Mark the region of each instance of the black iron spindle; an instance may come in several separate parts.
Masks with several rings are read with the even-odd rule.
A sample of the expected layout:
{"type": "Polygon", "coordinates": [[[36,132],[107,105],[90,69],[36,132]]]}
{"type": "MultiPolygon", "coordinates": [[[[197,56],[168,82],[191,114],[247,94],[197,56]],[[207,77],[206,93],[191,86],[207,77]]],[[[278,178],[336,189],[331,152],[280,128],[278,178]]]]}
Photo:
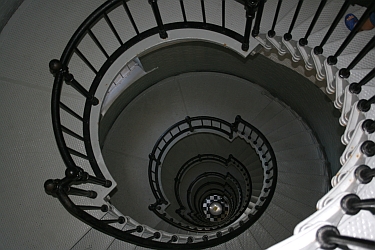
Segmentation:
{"type": "Polygon", "coordinates": [[[375,121],[370,119],[366,119],[362,124],[362,129],[366,132],[370,134],[374,133],[375,131],[375,121]]]}
{"type": "Polygon", "coordinates": [[[342,21],[342,18],[345,13],[349,7],[350,5],[350,0],[345,0],[345,1],[339,12],[335,18],[326,34],[320,44],[314,48],[314,53],[315,55],[319,55],[323,53],[323,47],[326,43],[332,34],[336,27],[339,22],[342,21]]]}
{"type": "Polygon", "coordinates": [[[101,206],[78,206],[80,209],[85,210],[99,210],[103,212],[108,212],[109,209],[107,205],[103,205],[101,206]]]}
{"type": "Polygon", "coordinates": [[[258,5],[258,9],[257,11],[255,20],[254,25],[252,32],[252,36],[255,37],[257,37],[259,35],[260,29],[260,25],[264,8],[265,0],[260,0],[258,5]]]}
{"type": "Polygon", "coordinates": [[[371,211],[369,212],[375,211],[375,199],[367,199],[361,200],[359,196],[355,194],[349,194],[345,196],[344,196],[341,201],[341,207],[346,214],[350,215],[354,215],[361,211],[362,210],[366,210],[371,211]]]}
{"type": "Polygon", "coordinates": [[[121,216],[119,217],[117,218],[119,219],[112,219],[106,220],[102,220],[102,222],[107,224],[111,224],[115,223],[124,224],[126,220],[125,217],[121,216]]]}
{"type": "Polygon", "coordinates": [[[112,182],[109,180],[107,180],[95,177],[90,175],[81,168],[77,167],[70,167],[66,169],[65,174],[67,178],[70,178],[75,180],[75,182],[84,183],[90,183],[100,185],[106,187],[110,187],[112,186],[112,182]]]}
{"type": "Polygon", "coordinates": [[[370,183],[375,176],[375,169],[372,169],[366,165],[361,165],[355,169],[355,175],[358,181],[363,184],[367,184],[370,183]]]}
{"type": "Polygon", "coordinates": [[[222,28],[225,28],[225,13],[226,7],[225,0],[222,0],[222,28]]]}
{"type": "Polygon", "coordinates": [[[187,22],[186,13],[183,0],[180,0],[180,5],[183,17],[184,22],[186,23],[187,22]]]}
{"type": "Polygon", "coordinates": [[[85,155],[75,150],[68,147],[69,148],[67,148],[70,154],[77,156],[84,159],[89,160],[88,156],[85,155]]]}
{"type": "MultiPolygon", "coordinates": [[[[81,85],[75,80],[73,75],[69,73],[68,69],[66,66],[62,65],[60,61],[56,59],[54,59],[50,61],[49,65],[51,73],[52,73],[56,76],[57,74],[61,74],[67,84],[72,86],[74,88],[81,94],[87,98],[91,103],[91,104],[95,106],[95,105],[99,104],[99,100],[96,98],[91,94],[81,85]]],[[[79,116],[65,105],[61,103],[60,104],[63,108],[67,108],[65,110],[70,113],[74,116],[79,119],[81,119],[81,117],[79,116]]]]}
{"type": "Polygon", "coordinates": [[[76,54],[80,57],[89,68],[96,74],[98,73],[96,69],[95,68],[83,54],[78,48],[77,46],[75,49],[74,48],[76,54]]]}
{"type": "Polygon", "coordinates": [[[60,105],[59,105],[61,109],[65,110],[65,111],[77,119],[83,122],[83,118],[80,116],[75,112],[64,104],[65,103],[60,102],[60,105]]]}
{"type": "Polygon", "coordinates": [[[95,105],[99,104],[99,100],[87,91],[82,85],[77,82],[72,74],[68,73],[64,75],[65,82],[69,85],[71,86],[84,96],[90,101],[92,105],[97,106],[95,105]]]}
{"type": "Polygon", "coordinates": [[[362,112],[368,112],[372,106],[370,105],[375,103],[375,95],[373,96],[369,99],[368,100],[362,99],[358,101],[357,106],[358,110],[360,110],[362,112]]]}
{"type": "Polygon", "coordinates": [[[337,57],[341,55],[341,54],[349,44],[355,36],[360,30],[361,29],[363,24],[367,21],[369,17],[371,12],[374,10],[375,6],[375,1],[373,1],[370,6],[366,10],[359,20],[357,24],[355,25],[353,29],[341,45],[334,55],[328,57],[327,59],[327,63],[330,65],[335,65],[337,62],[337,57]]]}
{"type": "Polygon", "coordinates": [[[138,35],[140,34],[138,29],[135,23],[134,19],[126,2],[126,0],[123,0],[123,6],[125,10],[126,14],[127,12],[128,18],[129,18],[131,22],[133,27],[137,34],[138,35]]]}
{"type": "Polygon", "coordinates": [[[308,43],[308,38],[310,35],[315,25],[321,14],[322,10],[323,10],[325,5],[327,1],[328,0],[322,0],[319,5],[317,10],[309,27],[304,37],[299,40],[299,45],[302,46],[306,46],[308,43]]]}
{"type": "Polygon", "coordinates": [[[203,23],[206,24],[206,18],[205,5],[204,0],[201,0],[201,7],[202,11],[203,23]]]}
{"type": "Polygon", "coordinates": [[[65,132],[65,133],[70,135],[82,141],[84,141],[84,138],[71,130],[62,125],[61,124],[62,131],[65,132]]]}
{"type": "Polygon", "coordinates": [[[155,239],[159,239],[161,236],[162,235],[158,232],[155,232],[153,235],[147,238],[149,240],[155,239]]]}
{"type": "Polygon", "coordinates": [[[291,33],[294,27],[295,23],[297,19],[302,6],[304,0],[299,0],[297,6],[291,23],[289,28],[288,32],[284,34],[284,40],[286,41],[290,41],[292,39],[292,35],[291,33]]]}
{"type": "Polygon", "coordinates": [[[89,28],[88,33],[89,35],[94,42],[99,48],[108,60],[109,56],[107,52],[106,52],[104,48],[99,41],[92,31],[89,28]]]}
{"type": "Polygon", "coordinates": [[[143,231],[143,227],[141,226],[137,226],[136,228],[124,231],[125,233],[129,233],[130,234],[136,232],[141,233],[143,231]]]}
{"type": "Polygon", "coordinates": [[[248,0],[245,5],[246,13],[246,22],[244,35],[243,42],[241,47],[243,51],[247,51],[249,49],[250,41],[249,42],[251,32],[252,22],[255,16],[256,9],[258,4],[258,0],[248,0]]]}
{"type": "Polygon", "coordinates": [[[273,23],[271,28],[272,29],[268,31],[268,36],[272,38],[273,37],[276,35],[275,28],[277,21],[281,6],[282,2],[282,0],[278,0],[278,2],[276,10],[274,17],[273,23]]]}
{"type": "Polygon", "coordinates": [[[356,56],[350,64],[349,64],[347,68],[343,68],[339,70],[339,76],[342,78],[348,78],[350,75],[350,70],[352,70],[367,54],[369,52],[375,47],[375,35],[366,45],[356,56]]]}
{"type": "Polygon", "coordinates": [[[152,8],[156,22],[158,26],[159,34],[160,38],[165,39],[168,37],[167,33],[164,27],[159,9],[157,2],[157,0],[150,0],[148,1],[152,8]]]}
{"type": "Polygon", "coordinates": [[[349,91],[354,94],[359,94],[361,92],[362,88],[362,86],[366,85],[367,83],[375,77],[375,68],[374,68],[362,79],[361,80],[359,83],[355,83],[355,82],[350,84],[349,87],[349,91]]]}
{"type": "Polygon", "coordinates": [[[270,183],[270,182],[273,178],[274,176],[271,177],[265,180],[266,183],[270,183]]]}
{"type": "Polygon", "coordinates": [[[375,155],[375,143],[372,141],[371,141],[368,140],[363,142],[360,148],[362,153],[369,157],[371,157],[375,155]]]}
{"type": "Polygon", "coordinates": [[[319,243],[320,243],[320,247],[323,249],[334,249],[340,246],[356,246],[361,247],[367,249],[374,249],[375,247],[375,241],[373,241],[345,236],[341,236],[340,233],[337,228],[333,226],[328,225],[322,227],[317,231],[316,238],[319,243]]]}
{"type": "Polygon", "coordinates": [[[169,241],[166,243],[170,243],[177,242],[178,238],[176,235],[173,235],[169,241]]]}
{"type": "Polygon", "coordinates": [[[91,190],[85,190],[72,187],[67,187],[66,190],[67,194],[70,195],[81,196],[91,198],[93,199],[97,197],[97,193],[95,191],[91,190]]]}
{"type": "Polygon", "coordinates": [[[104,18],[110,28],[112,32],[113,33],[120,44],[120,45],[124,45],[123,44],[122,40],[114,26],[112,22],[108,16],[107,13],[104,13],[104,18]]]}
{"type": "Polygon", "coordinates": [[[191,118],[188,116],[186,116],[185,120],[189,127],[189,129],[192,133],[194,130],[194,129],[191,122],[191,118]]]}

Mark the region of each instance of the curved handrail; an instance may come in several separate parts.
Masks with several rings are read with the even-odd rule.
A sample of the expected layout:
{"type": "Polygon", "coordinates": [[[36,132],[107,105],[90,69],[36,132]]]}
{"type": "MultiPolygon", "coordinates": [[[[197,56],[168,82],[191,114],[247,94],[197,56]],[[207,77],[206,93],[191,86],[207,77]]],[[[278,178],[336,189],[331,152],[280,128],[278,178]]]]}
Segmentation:
{"type": "Polygon", "coordinates": [[[174,192],[178,203],[180,205],[180,209],[184,209],[184,205],[182,203],[179,190],[180,190],[180,184],[183,177],[188,170],[192,167],[199,163],[205,162],[206,161],[210,161],[217,162],[221,164],[227,166],[232,160],[234,164],[234,166],[238,168],[240,173],[243,175],[245,181],[249,182],[250,184],[247,189],[245,193],[250,194],[251,192],[251,178],[249,173],[245,166],[240,162],[232,155],[230,155],[227,159],[218,155],[212,154],[201,154],[203,155],[198,155],[190,159],[186,162],[183,165],[179,170],[175,178],[174,192]]]}
{"type": "Polygon", "coordinates": [[[224,120],[218,118],[205,116],[200,116],[198,117],[192,117],[194,118],[187,117],[183,120],[173,125],[166,130],[159,138],[155,144],[149,156],[150,159],[149,164],[149,168],[148,172],[149,176],[149,183],[152,191],[156,199],[156,203],[159,205],[168,203],[167,199],[166,199],[159,182],[160,174],[161,169],[160,168],[162,161],[165,156],[167,149],[171,148],[179,139],[193,132],[209,130],[210,131],[217,132],[225,137],[232,138],[233,136],[232,124],[224,120]],[[168,137],[170,139],[165,139],[168,137]]]}
{"type": "MultiPolygon", "coordinates": [[[[86,98],[85,109],[84,113],[82,117],[71,110],[62,103],[60,99],[63,82],[66,78],[68,71],[69,61],[79,43],[83,38],[91,25],[93,25],[108,11],[121,4],[119,0],[112,0],[105,3],[90,15],[73,36],[61,57],[61,68],[50,68],[55,71],[55,77],[52,98],[52,118],[54,131],[58,146],[66,166],[78,169],[71,155],[85,156],[67,147],[65,142],[63,133],[65,133],[61,124],[60,113],[61,109],[65,110],[74,117],[82,121],[84,128],[84,133],[83,138],[85,145],[87,156],[87,160],[89,160],[95,174],[101,181],[105,181],[99,167],[98,168],[94,154],[92,153],[89,129],[89,119],[91,108],[93,104],[90,98],[86,98]]],[[[76,206],[69,198],[69,187],[75,181],[69,177],[62,180],[57,180],[53,185],[53,193],[70,213],[94,228],[112,236],[135,244],[147,247],[166,248],[174,248],[175,246],[144,239],[139,240],[137,237],[123,232],[86,213],[80,206],[76,206]]],[[[97,73],[92,85],[88,91],[90,96],[94,96],[97,88],[103,75],[117,58],[129,48],[141,40],[152,35],[160,33],[159,27],[154,27],[132,38],[126,42],[110,56],[97,73]]],[[[163,25],[165,30],[180,29],[188,27],[193,28],[210,30],[228,36],[237,41],[244,41],[243,37],[237,33],[226,28],[211,24],[195,22],[183,22],[163,25]]],[[[272,185],[276,185],[277,173],[276,168],[276,164],[273,152],[271,153],[258,149],[258,154],[265,158],[262,162],[269,172],[268,175],[272,174],[268,179],[272,185]]],[[[204,237],[202,237],[202,242],[196,243],[198,247],[206,247],[222,243],[247,229],[243,227],[213,240],[212,242],[204,244],[204,237]]],[[[179,244],[178,248],[190,248],[190,246],[179,244]]],[[[267,200],[263,204],[265,209],[267,205],[267,200]]],[[[326,33],[332,33],[334,27],[326,33]]],[[[257,212],[254,217],[261,216],[257,212]]],[[[174,243],[172,235],[170,243],[174,243]]],[[[270,188],[267,192],[274,190],[270,188]]],[[[126,0],[122,2],[126,5],[126,0]]],[[[79,193],[77,189],[75,193],[79,193]]],[[[250,141],[254,138],[249,138],[250,141]]]]}

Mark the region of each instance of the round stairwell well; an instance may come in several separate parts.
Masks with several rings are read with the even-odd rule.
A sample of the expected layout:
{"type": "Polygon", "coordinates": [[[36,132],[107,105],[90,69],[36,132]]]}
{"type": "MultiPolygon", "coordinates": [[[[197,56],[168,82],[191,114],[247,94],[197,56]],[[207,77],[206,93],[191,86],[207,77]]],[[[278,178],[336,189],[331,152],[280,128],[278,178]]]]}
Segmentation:
{"type": "MultiPolygon", "coordinates": [[[[328,173],[326,167],[326,160],[318,142],[305,122],[288,106],[272,96],[264,89],[246,80],[226,74],[209,72],[183,74],[168,78],[155,84],[144,91],[125,107],[106,136],[103,148],[103,156],[109,170],[117,181],[117,190],[111,198],[112,204],[120,211],[142,224],[178,235],[182,233],[205,236],[208,232],[220,232],[220,228],[215,228],[215,223],[200,224],[192,220],[187,201],[191,193],[188,186],[201,175],[207,173],[202,182],[214,182],[209,172],[238,174],[223,167],[211,165],[203,161],[185,174],[186,182],[179,187],[186,212],[181,210],[174,189],[176,178],[181,167],[191,159],[197,156],[207,154],[217,155],[227,159],[230,154],[244,165],[251,177],[251,191],[249,203],[244,215],[251,215],[256,204],[269,195],[269,206],[256,222],[252,220],[248,233],[254,237],[261,232],[273,239],[261,243],[261,247],[268,247],[281,240],[290,236],[297,223],[314,212],[316,202],[328,189],[328,173]],[[158,179],[160,186],[168,202],[156,204],[149,182],[149,168],[150,154],[159,138],[173,125],[188,117],[193,120],[197,117],[213,117],[234,123],[237,115],[257,128],[268,140],[274,152],[278,172],[275,171],[274,190],[263,193],[267,181],[262,166],[262,154],[256,153],[260,144],[253,144],[257,135],[246,135],[242,126],[232,138],[227,138],[216,131],[205,129],[189,131],[176,140],[168,149],[160,163],[161,173],[158,179]],[[306,165],[315,164],[314,171],[306,165]],[[318,174],[313,176],[311,170],[318,174]],[[155,206],[150,210],[150,204],[155,206]],[[285,215],[279,217],[280,212],[285,215]]],[[[202,199],[193,200],[196,206],[202,205],[202,199]]],[[[223,189],[231,193],[234,189],[229,187],[223,189]]],[[[249,219],[242,215],[241,219],[245,222],[249,219]]],[[[198,125],[208,123],[197,120],[198,125]]],[[[211,189],[218,188],[212,183],[211,189]]],[[[237,223],[231,223],[234,228],[237,223]]],[[[243,192],[243,196],[250,195],[243,192]]]]}
{"type": "MultiPolygon", "coordinates": [[[[337,183],[348,185],[353,173],[357,182],[341,189],[356,192],[355,188],[371,180],[374,170],[363,164],[355,170],[350,164],[371,163],[363,158],[373,156],[373,141],[367,141],[360,146],[349,145],[343,157],[338,157],[342,151],[337,138],[343,133],[337,127],[338,112],[333,111],[331,102],[314,86],[287,68],[275,64],[261,56],[250,56],[250,35],[253,18],[255,21],[251,41],[257,40],[265,49],[275,48],[279,55],[289,52],[294,63],[303,58],[306,70],[311,70],[314,64],[318,81],[327,79],[327,93],[336,92],[335,107],[344,109],[339,123],[348,125],[342,138],[344,145],[356,136],[358,144],[364,137],[357,129],[364,118],[371,118],[371,105],[375,99],[366,91],[364,95],[348,96],[344,89],[348,84],[341,73],[335,78],[337,58],[357,32],[358,27],[345,38],[345,32],[335,33],[336,41],[322,48],[337,25],[342,13],[349,9],[349,1],[344,2],[334,21],[329,18],[329,10],[337,8],[341,3],[329,1],[326,12],[322,12],[322,20],[333,23],[330,29],[320,26],[312,36],[315,49],[304,47],[315,24],[313,20],[305,38],[298,43],[291,39],[294,24],[299,33],[310,25],[296,18],[304,1],[299,1],[297,6],[290,1],[281,7],[282,0],[278,2],[272,26],[270,22],[260,28],[260,19],[271,19],[272,5],[263,1],[221,1],[221,5],[213,1],[200,1],[198,8],[203,18],[202,23],[189,15],[194,8],[191,1],[170,1],[170,7],[181,12],[184,22],[174,20],[175,16],[166,14],[165,1],[123,1],[113,0],[105,3],[92,14],[73,36],[60,60],[52,60],[49,67],[55,78],[52,102],[52,118],[59,149],[68,168],[63,179],[48,180],[44,183],[46,192],[57,197],[69,212],[89,225],[108,235],[109,248],[125,247],[138,248],[125,242],[152,248],[201,248],[219,245],[219,249],[225,246],[264,249],[282,241],[275,248],[290,244],[296,248],[302,243],[311,248],[328,244],[326,237],[338,238],[339,231],[349,234],[346,225],[360,217],[343,217],[344,214],[356,215],[350,207],[367,197],[366,188],[358,189],[361,196],[344,196],[337,183]],[[125,12],[136,34],[124,43],[116,28],[119,23],[119,9],[125,12]],[[104,24],[98,20],[105,21],[109,29],[120,44],[119,48],[107,53],[109,36],[97,36],[96,24],[104,24]],[[67,90],[64,81],[83,97],[84,106],[83,111],[72,106],[60,92],[67,90]],[[218,6],[222,11],[222,20],[212,19],[214,23],[207,23],[206,19],[218,6]],[[246,21],[233,20],[233,11],[239,13],[245,3],[246,21]],[[344,166],[332,180],[333,191],[326,195],[329,177],[340,169],[340,163],[344,166]],[[83,129],[78,131],[66,125],[73,117],[83,129]],[[315,43],[327,29],[327,34],[320,45],[315,43]],[[290,23],[289,30],[282,38],[279,33],[290,23]],[[146,10],[149,6],[148,16],[143,11],[140,20],[138,9],[146,10]],[[218,45],[190,40],[207,40],[218,45]],[[95,43],[95,50],[84,37],[95,43]],[[70,73],[79,64],[74,76],[70,73]],[[324,59],[330,53],[336,53],[328,59],[324,59]],[[233,49],[242,57],[226,49],[233,49]],[[334,207],[339,201],[342,208],[334,207]],[[316,205],[320,210],[313,214],[316,205]],[[267,25],[271,30],[264,33],[267,25]],[[335,228],[340,224],[344,230],[335,228]],[[167,18],[165,27],[162,18],[167,18]]],[[[314,20],[320,15],[327,1],[321,1],[319,8],[316,2],[303,5],[302,10],[318,7],[314,20]]],[[[77,250],[97,234],[93,229],[74,246],[77,250]]],[[[367,247],[375,242],[347,238],[346,244],[360,244],[367,247]]],[[[358,7],[350,8],[365,16],[375,7],[375,3],[365,13],[358,7]]],[[[362,129],[372,131],[372,121],[368,120],[362,129]]],[[[312,16],[305,11],[304,16],[310,20],[312,16]]],[[[367,204],[372,204],[373,200],[363,200],[367,204]]],[[[351,44],[350,51],[357,52],[351,44]]]]}

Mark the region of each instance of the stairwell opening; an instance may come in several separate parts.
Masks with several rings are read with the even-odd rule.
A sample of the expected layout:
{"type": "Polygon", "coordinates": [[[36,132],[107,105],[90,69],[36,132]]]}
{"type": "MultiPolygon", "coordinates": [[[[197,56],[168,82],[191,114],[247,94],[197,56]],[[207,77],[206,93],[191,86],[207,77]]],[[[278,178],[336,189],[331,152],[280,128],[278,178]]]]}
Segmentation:
{"type": "MultiPolygon", "coordinates": [[[[209,115],[230,121],[238,114],[261,130],[274,145],[276,150],[280,151],[280,161],[284,166],[281,170],[279,193],[274,194],[275,204],[280,204],[288,200],[291,204],[295,203],[294,199],[298,196],[298,203],[303,204],[304,210],[296,212],[302,219],[314,212],[316,200],[328,190],[328,183],[327,160],[320,146],[319,141],[309,127],[300,116],[287,105],[272,95],[265,89],[247,80],[228,74],[213,72],[194,72],[174,75],[170,77],[163,78],[163,74],[169,75],[164,71],[164,61],[161,66],[140,79],[132,86],[114,103],[114,107],[123,107],[121,111],[110,108],[102,120],[103,155],[109,170],[118,183],[118,192],[112,196],[111,200],[120,211],[140,222],[161,230],[187,231],[162,222],[159,217],[151,214],[148,205],[155,203],[155,199],[150,189],[147,178],[148,174],[147,167],[149,160],[149,154],[158,138],[169,127],[187,116],[209,115]],[[103,132],[111,118],[115,120],[110,130],[103,132]],[[318,177],[311,177],[312,170],[323,174],[318,177]],[[152,79],[164,78],[157,83],[149,82],[152,74],[152,79]],[[314,162],[314,168],[310,169],[310,164],[314,162]]],[[[147,60],[141,61],[145,68],[149,67],[147,60]]],[[[290,227],[291,231],[295,224],[289,223],[290,227]]],[[[177,69],[171,66],[170,70],[177,69]]],[[[265,59],[272,64],[271,60],[265,59]]]]}

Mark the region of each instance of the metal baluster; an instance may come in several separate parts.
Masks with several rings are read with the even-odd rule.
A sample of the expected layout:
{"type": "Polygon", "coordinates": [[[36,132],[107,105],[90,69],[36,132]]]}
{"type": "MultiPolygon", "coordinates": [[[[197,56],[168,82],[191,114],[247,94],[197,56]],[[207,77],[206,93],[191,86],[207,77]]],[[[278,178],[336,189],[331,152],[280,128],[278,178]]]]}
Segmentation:
{"type": "Polygon", "coordinates": [[[130,234],[136,232],[141,233],[143,231],[143,227],[141,226],[137,226],[136,228],[124,231],[125,233],[129,233],[130,234]]]}
{"type": "Polygon", "coordinates": [[[78,206],[80,209],[85,210],[101,210],[103,212],[108,212],[109,209],[107,205],[101,205],[103,206],[98,207],[100,206],[78,206]]]}
{"type": "Polygon", "coordinates": [[[375,103],[375,95],[373,96],[368,100],[362,99],[359,101],[358,100],[357,106],[358,110],[360,110],[362,112],[368,112],[372,106],[370,105],[375,103]]]}
{"type": "Polygon", "coordinates": [[[102,220],[101,222],[108,224],[116,223],[123,224],[125,223],[126,219],[122,216],[121,215],[118,219],[106,220],[102,220]]]}
{"type": "Polygon", "coordinates": [[[183,17],[185,24],[187,22],[186,13],[183,0],[180,0],[181,11],[182,11],[183,17]]]}
{"type": "Polygon", "coordinates": [[[351,83],[349,87],[349,91],[354,94],[359,94],[361,91],[362,87],[375,77],[375,68],[374,68],[358,83],[351,83]]]}
{"type": "Polygon", "coordinates": [[[71,130],[62,125],[61,124],[62,131],[82,141],[84,141],[84,138],[71,130]]]}
{"type": "Polygon", "coordinates": [[[193,132],[194,130],[194,129],[191,122],[191,118],[188,116],[186,116],[185,120],[186,122],[189,126],[190,131],[193,132]]]}
{"type": "Polygon", "coordinates": [[[154,235],[147,238],[149,240],[155,239],[159,239],[161,235],[159,232],[156,232],[153,234],[154,235]]]}
{"type": "Polygon", "coordinates": [[[367,184],[370,183],[375,176],[375,169],[372,169],[366,165],[361,165],[355,169],[355,175],[358,181],[363,184],[367,184]]]}
{"type": "Polygon", "coordinates": [[[317,10],[309,27],[304,37],[299,40],[299,44],[300,46],[304,46],[308,44],[308,38],[310,35],[318,19],[321,14],[322,10],[323,10],[325,5],[327,1],[328,0],[322,0],[317,10]]]}
{"type": "Polygon", "coordinates": [[[74,50],[76,54],[80,57],[89,68],[96,74],[98,73],[96,69],[95,68],[83,54],[80,50],[76,47],[74,50]]]}
{"type": "Polygon", "coordinates": [[[329,56],[327,59],[327,63],[330,65],[334,65],[337,64],[337,57],[341,55],[341,54],[349,44],[355,36],[360,30],[362,26],[367,20],[369,17],[371,12],[374,10],[375,6],[375,2],[373,1],[371,5],[366,10],[353,29],[347,37],[333,56],[329,56]]]}
{"type": "Polygon", "coordinates": [[[105,50],[103,46],[102,46],[97,38],[91,30],[89,28],[88,33],[89,35],[92,39],[102,52],[108,60],[109,56],[108,54],[105,50]]]}
{"type": "Polygon", "coordinates": [[[366,199],[362,200],[355,194],[349,194],[345,196],[344,196],[341,201],[341,207],[346,214],[350,215],[354,215],[361,211],[362,210],[375,211],[375,199],[366,199]]]}
{"type": "Polygon", "coordinates": [[[89,160],[88,156],[85,155],[75,150],[68,147],[69,148],[67,148],[70,154],[77,156],[84,159],[89,160]]]}
{"type": "Polygon", "coordinates": [[[268,31],[268,36],[272,38],[273,37],[276,35],[275,28],[277,21],[281,6],[282,2],[282,0],[278,0],[278,2],[274,18],[273,23],[271,28],[272,29],[268,31]]]}
{"type": "Polygon", "coordinates": [[[258,0],[248,0],[245,5],[246,13],[246,23],[244,35],[244,39],[241,47],[243,51],[247,51],[249,48],[249,42],[251,30],[252,22],[255,16],[255,12],[258,4],[258,0]]]}
{"type": "Polygon", "coordinates": [[[201,0],[201,7],[202,11],[203,23],[206,24],[206,18],[205,7],[204,0],[201,0]]]}
{"type": "Polygon", "coordinates": [[[256,15],[254,26],[252,31],[252,35],[253,37],[257,37],[259,34],[260,29],[260,25],[264,8],[265,0],[260,0],[258,5],[258,9],[256,15]]]}
{"type": "Polygon", "coordinates": [[[60,108],[61,108],[70,114],[74,117],[83,122],[83,118],[80,116],[75,112],[64,104],[65,103],[60,102],[60,106],[59,104],[60,108]]]}
{"type": "Polygon", "coordinates": [[[225,28],[225,11],[226,9],[225,0],[222,0],[222,28],[225,28]]]}
{"type": "Polygon", "coordinates": [[[375,241],[373,241],[345,236],[341,236],[340,233],[337,228],[333,226],[328,225],[322,227],[317,231],[316,238],[317,240],[320,244],[320,248],[325,249],[334,249],[340,246],[356,246],[368,249],[374,249],[375,247],[375,241]]]}
{"type": "Polygon", "coordinates": [[[374,133],[375,131],[375,121],[370,119],[366,119],[362,124],[362,129],[366,132],[370,134],[374,133]]]}
{"type": "Polygon", "coordinates": [[[157,0],[150,0],[148,1],[152,8],[156,22],[158,26],[159,34],[160,38],[165,39],[168,37],[168,36],[164,27],[164,25],[162,21],[161,15],[158,7],[157,0]]]}
{"type": "Polygon", "coordinates": [[[360,148],[362,153],[366,155],[367,157],[371,157],[375,155],[375,143],[372,141],[371,141],[368,140],[363,142],[360,148]]]}
{"type": "Polygon", "coordinates": [[[299,0],[298,4],[297,5],[296,10],[293,17],[292,21],[289,28],[288,32],[284,34],[284,39],[285,41],[289,41],[293,38],[292,37],[291,33],[294,27],[295,23],[297,19],[303,3],[303,0],[299,0]]]}
{"type": "Polygon", "coordinates": [[[69,178],[74,179],[75,182],[82,183],[90,183],[100,185],[106,187],[110,187],[112,186],[112,182],[109,180],[107,180],[95,177],[90,175],[81,168],[77,167],[69,167],[71,168],[67,168],[65,172],[66,177],[69,178]]]}
{"type": "Polygon", "coordinates": [[[178,238],[176,235],[173,235],[169,241],[166,243],[170,243],[177,242],[178,238]]]}
{"type": "Polygon", "coordinates": [[[134,19],[126,2],[126,0],[123,0],[123,6],[131,22],[133,27],[137,34],[138,35],[140,34],[138,29],[135,23],[134,19]]]}
{"type": "Polygon", "coordinates": [[[123,44],[122,40],[115,28],[113,24],[106,13],[104,13],[104,18],[111,30],[114,34],[116,38],[120,44],[120,45],[124,45],[123,44]]]}
{"type": "Polygon", "coordinates": [[[349,7],[350,5],[350,0],[345,0],[345,1],[342,7],[336,17],[332,23],[330,27],[320,44],[320,45],[315,47],[314,50],[313,49],[315,55],[318,55],[323,53],[323,47],[326,43],[332,34],[337,25],[342,19],[343,16],[349,7]]]}
{"type": "Polygon", "coordinates": [[[91,198],[93,199],[97,197],[97,193],[95,191],[91,190],[85,190],[72,187],[68,187],[67,186],[66,191],[68,195],[73,195],[86,197],[91,198]]]}
{"type": "Polygon", "coordinates": [[[350,70],[352,70],[367,54],[369,52],[375,47],[375,35],[366,45],[357,55],[353,60],[348,66],[347,68],[343,68],[339,70],[339,76],[342,78],[348,78],[350,75],[350,70]]]}
{"type": "MultiPolygon", "coordinates": [[[[62,65],[60,61],[56,59],[52,60],[51,60],[49,64],[50,70],[54,75],[61,74],[62,74],[63,77],[66,83],[74,88],[81,94],[87,98],[91,103],[91,104],[95,106],[95,105],[99,104],[99,100],[91,94],[81,85],[75,80],[73,75],[69,73],[68,69],[67,67],[62,65]]],[[[71,110],[64,105],[60,103],[60,107],[62,105],[66,107],[66,111],[71,110]]],[[[72,114],[75,114],[74,116],[78,118],[80,116],[76,115],[72,110],[72,114]]]]}

